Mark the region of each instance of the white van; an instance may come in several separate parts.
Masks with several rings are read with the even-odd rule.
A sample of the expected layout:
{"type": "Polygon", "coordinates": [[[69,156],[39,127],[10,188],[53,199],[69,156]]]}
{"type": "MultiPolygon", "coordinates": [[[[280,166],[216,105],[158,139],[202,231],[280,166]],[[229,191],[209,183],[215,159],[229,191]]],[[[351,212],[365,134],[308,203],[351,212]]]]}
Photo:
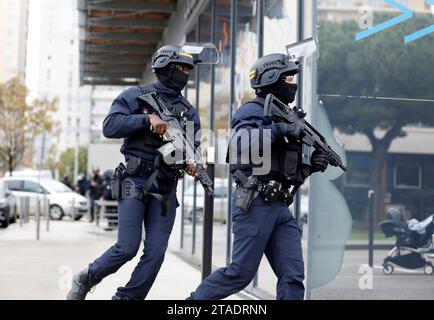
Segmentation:
{"type": "Polygon", "coordinates": [[[20,207],[20,198],[24,197],[28,197],[30,201],[31,212],[34,213],[37,205],[38,196],[41,202],[45,194],[51,204],[49,210],[50,214],[50,218],[54,220],[61,220],[65,215],[76,218],[74,220],[79,220],[84,214],[88,212],[89,205],[87,199],[74,191],[59,181],[44,178],[39,181],[38,178],[32,177],[18,177],[13,176],[0,179],[5,182],[12,193],[16,198],[18,207],[20,207]]]}

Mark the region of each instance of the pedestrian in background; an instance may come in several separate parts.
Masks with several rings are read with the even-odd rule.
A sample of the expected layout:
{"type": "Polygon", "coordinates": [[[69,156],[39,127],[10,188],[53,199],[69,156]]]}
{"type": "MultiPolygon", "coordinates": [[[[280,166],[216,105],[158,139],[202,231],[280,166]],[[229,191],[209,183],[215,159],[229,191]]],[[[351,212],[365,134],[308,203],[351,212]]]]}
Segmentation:
{"type": "Polygon", "coordinates": [[[104,192],[104,181],[100,174],[99,173],[99,169],[94,169],[93,171],[93,175],[91,179],[89,190],[90,202],[90,220],[91,224],[94,221],[95,217],[95,201],[99,200],[102,196],[104,192]]]}
{"type": "Polygon", "coordinates": [[[62,183],[66,185],[68,187],[72,189],[73,189],[73,187],[69,177],[69,174],[67,173],[65,173],[63,178],[62,183]]]}
{"type": "Polygon", "coordinates": [[[78,178],[76,185],[76,191],[82,195],[82,196],[86,196],[87,191],[90,189],[90,182],[87,178],[85,174],[81,173],[78,178]]]}

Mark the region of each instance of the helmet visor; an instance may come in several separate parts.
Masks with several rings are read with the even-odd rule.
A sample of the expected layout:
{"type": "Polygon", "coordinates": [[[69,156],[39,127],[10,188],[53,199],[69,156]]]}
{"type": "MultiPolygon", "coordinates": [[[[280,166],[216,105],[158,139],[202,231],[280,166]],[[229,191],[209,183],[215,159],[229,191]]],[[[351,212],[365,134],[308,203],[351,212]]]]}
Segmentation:
{"type": "Polygon", "coordinates": [[[214,44],[210,43],[185,43],[181,48],[180,53],[181,57],[183,54],[192,56],[195,64],[209,64],[214,65],[219,63],[219,54],[217,49],[214,44]]]}
{"type": "Polygon", "coordinates": [[[289,45],[286,46],[286,49],[288,57],[292,60],[296,60],[297,61],[303,59],[301,58],[309,57],[315,54],[319,55],[319,53],[316,42],[313,38],[308,38],[308,39],[289,45]]]}

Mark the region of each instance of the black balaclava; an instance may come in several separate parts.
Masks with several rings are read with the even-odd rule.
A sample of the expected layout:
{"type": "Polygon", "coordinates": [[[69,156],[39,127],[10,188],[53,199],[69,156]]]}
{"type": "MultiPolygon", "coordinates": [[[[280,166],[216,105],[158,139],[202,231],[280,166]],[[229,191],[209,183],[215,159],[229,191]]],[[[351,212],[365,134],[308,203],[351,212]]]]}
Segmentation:
{"type": "Polygon", "coordinates": [[[169,88],[174,90],[179,91],[183,90],[187,83],[189,79],[189,74],[186,74],[177,68],[176,68],[174,64],[171,64],[165,68],[157,69],[156,72],[157,79],[169,88]]]}
{"type": "Polygon", "coordinates": [[[298,88],[298,84],[290,84],[285,81],[285,75],[281,79],[281,80],[269,86],[264,87],[257,91],[257,95],[260,97],[265,98],[267,94],[271,93],[284,103],[287,104],[294,102],[298,88]]]}

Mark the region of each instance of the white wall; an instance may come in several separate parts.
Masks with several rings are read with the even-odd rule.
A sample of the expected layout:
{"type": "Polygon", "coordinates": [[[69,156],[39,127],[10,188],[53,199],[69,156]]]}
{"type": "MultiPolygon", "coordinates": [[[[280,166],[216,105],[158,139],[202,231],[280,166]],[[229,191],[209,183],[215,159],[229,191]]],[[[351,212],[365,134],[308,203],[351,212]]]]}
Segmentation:
{"type": "Polygon", "coordinates": [[[104,143],[99,144],[90,144],[88,148],[88,172],[91,173],[93,169],[99,169],[101,174],[105,171],[109,169],[114,169],[120,162],[124,162],[124,158],[120,151],[121,144],[117,144],[109,143],[111,144],[104,143]]]}

